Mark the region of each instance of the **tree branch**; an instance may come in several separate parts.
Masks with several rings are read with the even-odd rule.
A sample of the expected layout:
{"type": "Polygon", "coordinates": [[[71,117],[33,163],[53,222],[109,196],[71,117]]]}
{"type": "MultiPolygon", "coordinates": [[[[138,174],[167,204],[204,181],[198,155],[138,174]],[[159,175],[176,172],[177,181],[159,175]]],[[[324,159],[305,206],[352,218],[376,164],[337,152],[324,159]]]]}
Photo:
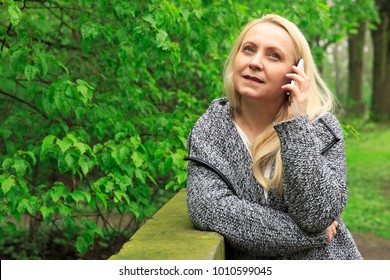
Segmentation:
{"type": "Polygon", "coordinates": [[[0,93],[10,98],[18,101],[30,107],[40,114],[41,115],[46,119],[48,119],[48,116],[40,111],[34,104],[29,103],[29,102],[22,99],[16,96],[6,92],[0,89],[0,93]]]}
{"type": "Polygon", "coordinates": [[[87,11],[80,9],[82,8],[66,7],[61,6],[57,3],[53,3],[58,5],[51,6],[47,6],[40,2],[40,3],[44,5],[45,6],[27,6],[24,8],[31,9],[49,9],[47,10],[54,9],[59,9],[64,10],[77,11],[86,14],[90,16],[93,16],[94,14],[87,11]]]}
{"type": "Polygon", "coordinates": [[[6,41],[7,37],[8,36],[12,26],[11,22],[8,26],[8,27],[3,40],[2,43],[1,47],[1,51],[3,51],[6,41]]]}

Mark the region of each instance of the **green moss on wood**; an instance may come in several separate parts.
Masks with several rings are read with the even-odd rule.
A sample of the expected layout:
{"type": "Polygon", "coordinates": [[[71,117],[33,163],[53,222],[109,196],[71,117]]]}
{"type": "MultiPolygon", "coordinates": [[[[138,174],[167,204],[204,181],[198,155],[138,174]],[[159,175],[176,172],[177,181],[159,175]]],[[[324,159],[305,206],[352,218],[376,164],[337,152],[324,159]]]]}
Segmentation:
{"type": "Polygon", "coordinates": [[[119,253],[110,257],[111,260],[133,260],[137,259],[160,260],[164,259],[171,260],[175,259],[179,260],[192,259],[190,260],[213,259],[225,259],[225,252],[224,241],[222,236],[214,232],[201,231],[194,228],[191,223],[188,216],[185,190],[181,190],[135,233],[129,241],[124,244],[119,253]]]}

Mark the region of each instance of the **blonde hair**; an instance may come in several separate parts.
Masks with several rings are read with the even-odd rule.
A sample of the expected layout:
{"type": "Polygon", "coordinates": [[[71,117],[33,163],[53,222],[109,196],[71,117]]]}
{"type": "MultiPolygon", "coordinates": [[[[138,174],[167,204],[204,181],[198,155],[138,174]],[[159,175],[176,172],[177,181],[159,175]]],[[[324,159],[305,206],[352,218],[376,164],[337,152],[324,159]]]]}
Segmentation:
{"type": "MultiPolygon", "coordinates": [[[[224,86],[233,110],[239,112],[241,109],[241,96],[235,89],[232,77],[234,60],[248,31],[255,25],[263,23],[271,23],[281,27],[287,31],[294,45],[294,58],[296,62],[302,57],[305,62],[305,72],[310,81],[308,97],[308,117],[312,121],[333,109],[335,100],[332,94],[321,77],[314,62],[309,45],[302,33],[296,25],[283,17],[273,14],[268,14],[259,19],[254,20],[250,22],[243,28],[236,41],[230,53],[225,65],[224,76],[224,86]]],[[[268,190],[273,186],[281,191],[283,182],[283,170],[280,147],[280,142],[275,130],[271,124],[270,126],[257,136],[252,145],[251,150],[253,161],[253,168],[254,176],[264,189],[268,190]],[[272,175],[270,179],[266,178],[265,171],[270,164],[274,164],[272,175]]],[[[274,118],[274,122],[278,123],[286,120],[287,116],[288,103],[286,101],[274,118]]]]}

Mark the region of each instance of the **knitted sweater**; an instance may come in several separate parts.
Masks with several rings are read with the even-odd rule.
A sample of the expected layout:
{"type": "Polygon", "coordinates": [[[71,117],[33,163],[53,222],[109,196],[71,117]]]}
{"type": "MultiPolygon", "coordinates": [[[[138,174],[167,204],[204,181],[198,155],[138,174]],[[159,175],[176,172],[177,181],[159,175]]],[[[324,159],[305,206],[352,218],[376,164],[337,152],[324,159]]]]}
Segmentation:
{"type": "Polygon", "coordinates": [[[214,100],[208,109],[195,124],[188,139],[189,157],[193,159],[189,161],[187,173],[187,199],[189,215],[194,226],[198,229],[217,232],[224,236],[226,242],[228,259],[362,259],[352,237],[340,217],[345,206],[348,194],[346,186],[346,163],[342,131],[336,118],[329,113],[312,123],[304,116],[274,125],[281,143],[281,153],[284,171],[282,195],[276,189],[271,188],[266,199],[262,188],[253,176],[252,167],[252,158],[239,135],[233,121],[231,106],[226,98],[214,100]],[[339,224],[336,234],[329,243],[324,231],[336,219],[339,224]]]}

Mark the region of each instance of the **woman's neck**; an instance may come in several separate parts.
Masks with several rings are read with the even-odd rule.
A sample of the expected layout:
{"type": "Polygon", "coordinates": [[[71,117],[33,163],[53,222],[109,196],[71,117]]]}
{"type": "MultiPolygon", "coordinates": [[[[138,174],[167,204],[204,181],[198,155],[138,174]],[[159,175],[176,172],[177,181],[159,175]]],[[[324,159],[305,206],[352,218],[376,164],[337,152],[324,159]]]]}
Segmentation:
{"type": "Polygon", "coordinates": [[[248,137],[250,143],[253,143],[255,138],[259,135],[273,123],[281,105],[274,101],[272,102],[268,102],[264,100],[256,102],[246,100],[245,98],[241,98],[241,109],[239,112],[235,112],[233,117],[235,121],[240,127],[248,137]]]}

